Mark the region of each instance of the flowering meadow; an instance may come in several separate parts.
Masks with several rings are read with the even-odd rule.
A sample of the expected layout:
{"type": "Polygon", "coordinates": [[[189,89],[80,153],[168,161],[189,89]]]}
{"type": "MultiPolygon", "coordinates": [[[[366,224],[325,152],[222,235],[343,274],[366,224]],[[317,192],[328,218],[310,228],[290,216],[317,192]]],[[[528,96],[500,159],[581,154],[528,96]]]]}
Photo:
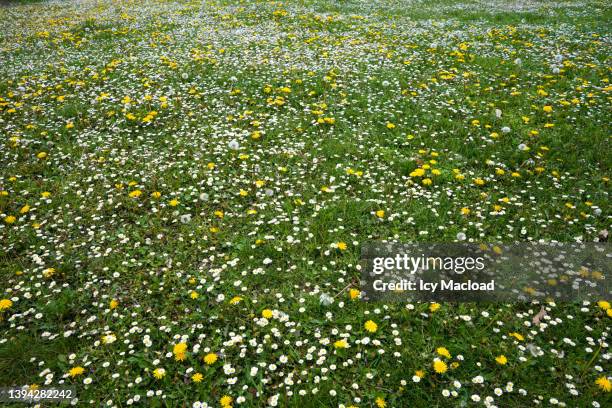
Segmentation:
{"type": "MultiPolygon", "coordinates": [[[[361,245],[371,241],[504,243],[533,241],[590,242],[607,240],[610,218],[611,29],[612,8],[607,1],[397,0],[212,1],[124,0],[22,1],[0,3],[0,386],[43,388],[75,386],[77,397],[62,404],[116,407],[421,407],[474,406],[499,407],[610,407],[612,403],[611,298],[569,303],[461,304],[364,302],[359,289],[361,245]]],[[[605,279],[601,271],[584,271],[587,277],[605,279]]]]}

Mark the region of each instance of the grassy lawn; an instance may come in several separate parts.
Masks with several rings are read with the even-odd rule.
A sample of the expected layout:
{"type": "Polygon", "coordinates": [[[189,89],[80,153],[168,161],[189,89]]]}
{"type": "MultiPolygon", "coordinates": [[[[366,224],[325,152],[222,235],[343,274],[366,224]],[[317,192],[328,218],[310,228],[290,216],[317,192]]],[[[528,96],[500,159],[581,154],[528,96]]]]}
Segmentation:
{"type": "Polygon", "coordinates": [[[604,239],[610,226],[611,8],[606,1],[347,0],[261,1],[84,0],[80,1],[6,1],[0,4],[0,386],[77,387],[78,406],[259,407],[364,407],[537,406],[599,407],[612,406],[611,298],[566,304],[421,304],[360,302],[360,246],[371,241],[505,243],[531,241],[591,242],[604,239]]]}

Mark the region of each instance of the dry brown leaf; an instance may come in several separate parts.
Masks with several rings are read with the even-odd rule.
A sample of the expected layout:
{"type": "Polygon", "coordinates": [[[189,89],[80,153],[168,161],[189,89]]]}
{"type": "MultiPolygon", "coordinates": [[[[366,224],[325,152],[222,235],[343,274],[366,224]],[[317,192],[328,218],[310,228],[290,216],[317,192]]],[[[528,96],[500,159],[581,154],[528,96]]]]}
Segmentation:
{"type": "Polygon", "coordinates": [[[546,311],[544,307],[545,306],[542,306],[539,312],[533,317],[532,321],[534,325],[539,325],[543,317],[546,316],[546,311]]]}

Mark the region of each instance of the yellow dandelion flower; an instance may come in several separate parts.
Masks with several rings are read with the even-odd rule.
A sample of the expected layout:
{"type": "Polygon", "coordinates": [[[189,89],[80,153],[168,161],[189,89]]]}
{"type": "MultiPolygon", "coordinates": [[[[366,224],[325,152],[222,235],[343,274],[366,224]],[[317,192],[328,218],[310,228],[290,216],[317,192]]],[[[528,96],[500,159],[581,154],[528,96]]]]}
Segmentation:
{"type": "Polygon", "coordinates": [[[610,379],[605,376],[600,376],[602,377],[597,378],[595,382],[596,385],[605,392],[609,392],[612,391],[612,381],[610,381],[610,379]]]}
{"type": "Polygon", "coordinates": [[[182,343],[177,343],[177,344],[173,346],[173,353],[175,354],[185,353],[188,347],[186,343],[184,342],[180,342],[182,343]]]}
{"type": "Polygon", "coordinates": [[[156,368],[153,372],[153,376],[157,379],[162,379],[166,374],[166,373],[165,369],[161,368],[156,368]]]}
{"type": "Polygon", "coordinates": [[[234,296],[229,302],[230,304],[235,305],[239,303],[239,302],[243,300],[243,298],[239,296],[234,296]]]}
{"type": "Polygon", "coordinates": [[[611,307],[610,303],[608,301],[600,300],[602,301],[598,301],[597,304],[601,309],[606,310],[610,309],[611,307]]]}
{"type": "Polygon", "coordinates": [[[43,272],[42,271],[43,277],[48,278],[54,275],[56,271],[55,268],[46,268],[43,272]]]}
{"type": "Polygon", "coordinates": [[[273,317],[273,311],[269,309],[264,309],[262,312],[262,317],[269,319],[273,317]]]}
{"type": "Polygon", "coordinates": [[[374,321],[370,320],[368,320],[364,325],[365,330],[371,333],[377,332],[378,326],[374,321]]]}
{"type": "Polygon", "coordinates": [[[451,358],[451,355],[449,351],[444,347],[438,347],[436,350],[437,354],[444,357],[449,358],[451,358]]]}
{"type": "Polygon", "coordinates": [[[73,378],[79,375],[82,375],[84,372],[85,371],[83,367],[77,366],[72,368],[71,368],[68,373],[71,376],[69,377],[73,377],[73,378]]]}
{"type": "Polygon", "coordinates": [[[436,373],[441,374],[445,373],[448,369],[448,367],[446,363],[438,359],[435,359],[433,363],[433,368],[436,373]]]}
{"type": "Polygon", "coordinates": [[[12,308],[13,302],[9,299],[1,299],[0,302],[0,311],[2,311],[10,308],[11,306],[12,308]]]}
{"type": "Polygon", "coordinates": [[[349,296],[351,300],[352,300],[356,299],[360,297],[360,293],[362,293],[357,289],[353,288],[349,290],[349,296]]]}
{"type": "Polygon", "coordinates": [[[203,377],[204,376],[200,373],[197,372],[191,376],[192,381],[195,383],[200,383],[202,381],[203,377]]]}
{"type": "Polygon", "coordinates": [[[513,333],[509,333],[509,335],[520,341],[522,341],[524,340],[524,336],[520,335],[522,334],[515,332],[511,332],[513,333]]]}
{"type": "Polygon", "coordinates": [[[334,343],[334,347],[337,349],[343,349],[348,347],[348,342],[344,339],[342,339],[335,342],[334,343]]]}
{"type": "Polygon", "coordinates": [[[218,357],[216,353],[209,353],[204,356],[203,360],[207,365],[211,365],[215,363],[218,359],[218,357]]]}
{"type": "Polygon", "coordinates": [[[425,170],[422,168],[418,168],[409,173],[410,178],[411,177],[420,177],[426,174],[425,170]]]}
{"type": "Polygon", "coordinates": [[[494,359],[498,364],[502,365],[504,365],[506,364],[508,360],[507,359],[504,355],[500,355],[494,359]]]}
{"type": "Polygon", "coordinates": [[[225,395],[220,399],[220,403],[223,408],[226,408],[231,407],[232,401],[233,403],[233,398],[227,395],[225,395]]]}

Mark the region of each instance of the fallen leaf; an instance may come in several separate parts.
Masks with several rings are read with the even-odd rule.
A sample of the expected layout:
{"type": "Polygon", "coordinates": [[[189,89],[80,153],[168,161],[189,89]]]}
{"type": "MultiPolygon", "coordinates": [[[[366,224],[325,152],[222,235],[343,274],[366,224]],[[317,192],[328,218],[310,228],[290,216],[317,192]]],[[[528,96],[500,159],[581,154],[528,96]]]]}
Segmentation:
{"type": "Polygon", "coordinates": [[[532,321],[534,325],[539,325],[543,317],[546,316],[546,311],[544,307],[545,306],[542,306],[539,312],[533,317],[532,321]]]}

